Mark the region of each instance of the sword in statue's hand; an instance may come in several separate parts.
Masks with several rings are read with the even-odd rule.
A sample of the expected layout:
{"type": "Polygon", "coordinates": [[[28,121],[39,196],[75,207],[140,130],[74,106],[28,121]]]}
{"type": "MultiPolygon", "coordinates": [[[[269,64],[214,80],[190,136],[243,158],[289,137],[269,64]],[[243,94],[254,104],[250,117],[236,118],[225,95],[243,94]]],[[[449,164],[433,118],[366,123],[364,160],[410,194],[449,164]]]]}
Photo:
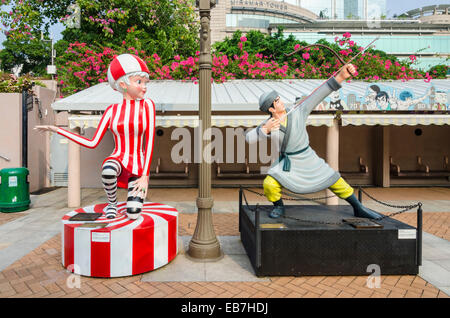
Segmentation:
{"type": "Polygon", "coordinates": [[[290,56],[296,53],[309,47],[316,46],[323,47],[331,51],[338,59],[343,65],[336,71],[325,81],[322,84],[312,91],[310,95],[294,104],[294,105],[285,115],[280,118],[280,121],[284,120],[284,118],[288,116],[291,112],[298,108],[298,106],[302,105],[311,95],[321,87],[330,79],[340,72],[343,68],[350,64],[353,60],[372,46],[374,42],[378,40],[381,36],[378,36],[365,47],[357,54],[350,59],[349,61],[345,62],[343,60],[336,52],[327,46],[320,44],[315,44],[303,47],[296,50],[288,54],[284,54],[287,56],[290,56]]]}

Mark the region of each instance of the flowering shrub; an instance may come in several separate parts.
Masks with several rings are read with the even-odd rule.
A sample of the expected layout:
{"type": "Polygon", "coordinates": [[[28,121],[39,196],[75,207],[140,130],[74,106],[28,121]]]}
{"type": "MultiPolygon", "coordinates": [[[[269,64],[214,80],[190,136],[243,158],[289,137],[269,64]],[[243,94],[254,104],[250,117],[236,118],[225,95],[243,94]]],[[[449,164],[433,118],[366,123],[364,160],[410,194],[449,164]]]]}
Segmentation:
{"type": "MultiPolygon", "coordinates": [[[[410,56],[410,62],[400,61],[393,56],[389,56],[381,51],[370,48],[359,55],[352,63],[357,67],[358,75],[353,78],[357,79],[370,81],[382,80],[380,79],[399,80],[404,81],[414,79],[431,79],[428,75],[419,70],[412,68],[413,65],[417,58],[413,55],[410,56]]],[[[357,54],[364,49],[357,46],[355,42],[351,40],[351,35],[347,32],[342,38],[336,37],[335,41],[341,49],[339,53],[349,59],[357,54]]]]}
{"type": "MultiPolygon", "coordinates": [[[[230,48],[218,45],[212,55],[212,63],[211,74],[214,81],[220,83],[234,79],[287,79],[291,78],[308,79],[325,79],[331,77],[342,66],[338,59],[328,51],[318,47],[308,48],[288,57],[282,53],[275,57],[275,52],[261,50],[255,51],[251,33],[244,37],[238,32],[234,35],[235,41],[234,47],[230,48]],[[225,53],[216,49],[223,48],[225,53]]],[[[56,60],[59,68],[58,79],[64,93],[73,93],[95,84],[107,81],[107,68],[114,56],[124,53],[131,53],[139,56],[148,64],[151,80],[183,80],[192,81],[197,85],[199,76],[199,50],[187,58],[176,54],[173,59],[164,63],[161,57],[155,53],[149,53],[131,46],[124,40],[121,46],[114,49],[110,48],[90,46],[85,43],[71,43],[64,54],[56,60]]],[[[411,56],[409,61],[402,61],[381,51],[370,48],[356,57],[352,63],[357,67],[357,74],[352,78],[365,81],[422,79],[428,83],[432,78],[445,77],[448,68],[437,68],[432,72],[423,72],[413,68],[417,57],[411,56]]],[[[333,44],[320,39],[318,43],[331,46],[346,62],[363,50],[351,38],[351,34],[347,32],[341,37],[336,37],[333,44]]],[[[291,52],[307,44],[290,39],[284,40],[280,39],[276,41],[287,41],[288,47],[282,48],[286,52],[291,52]]]]}
{"type": "MultiPolygon", "coordinates": [[[[72,1],[50,0],[0,0],[0,31],[6,36],[6,40],[3,44],[4,49],[0,53],[0,68],[11,73],[16,66],[23,65],[22,74],[46,75],[45,66],[49,64],[51,59],[50,54],[49,27],[61,21],[67,28],[61,33],[63,37],[53,45],[59,57],[69,48],[69,43],[86,43],[97,46],[96,53],[101,53],[105,47],[120,52],[122,42],[126,42],[127,46],[153,53],[157,53],[165,65],[177,54],[187,56],[192,55],[198,47],[198,28],[199,24],[198,13],[195,8],[195,0],[111,0],[107,1],[99,0],[80,0],[72,1]],[[46,42],[40,40],[42,34],[46,42]]],[[[82,69],[78,71],[89,73],[88,70],[82,69]]]]}
{"type": "Polygon", "coordinates": [[[44,87],[46,86],[43,83],[32,78],[28,76],[23,76],[18,78],[13,75],[0,72],[0,93],[21,93],[23,89],[27,88],[28,90],[31,86],[31,83],[34,82],[34,84],[44,87]]]}

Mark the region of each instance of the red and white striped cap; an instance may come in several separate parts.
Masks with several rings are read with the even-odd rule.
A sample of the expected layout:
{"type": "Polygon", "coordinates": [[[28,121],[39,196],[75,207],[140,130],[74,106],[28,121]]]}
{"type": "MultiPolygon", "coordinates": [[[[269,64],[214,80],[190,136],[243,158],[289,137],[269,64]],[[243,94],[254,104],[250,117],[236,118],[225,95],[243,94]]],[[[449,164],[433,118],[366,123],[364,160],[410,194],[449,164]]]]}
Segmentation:
{"type": "Polygon", "coordinates": [[[118,79],[127,74],[135,72],[143,72],[150,73],[148,68],[146,64],[142,59],[135,55],[131,54],[122,54],[115,57],[108,67],[107,78],[108,76],[108,81],[111,87],[115,90],[117,90],[115,83],[118,79]]]}
{"type": "Polygon", "coordinates": [[[135,220],[130,220],[126,215],[126,202],[118,202],[118,213],[115,219],[106,219],[105,214],[106,204],[99,204],[78,209],[67,214],[62,219],[62,263],[65,268],[80,275],[94,277],[118,277],[134,275],[153,270],[167,264],[176,257],[178,249],[178,213],[176,209],[170,206],[158,203],[145,202],[140,216],[135,220]],[[94,221],[69,221],[69,218],[78,213],[104,213],[101,217],[94,221]]]}

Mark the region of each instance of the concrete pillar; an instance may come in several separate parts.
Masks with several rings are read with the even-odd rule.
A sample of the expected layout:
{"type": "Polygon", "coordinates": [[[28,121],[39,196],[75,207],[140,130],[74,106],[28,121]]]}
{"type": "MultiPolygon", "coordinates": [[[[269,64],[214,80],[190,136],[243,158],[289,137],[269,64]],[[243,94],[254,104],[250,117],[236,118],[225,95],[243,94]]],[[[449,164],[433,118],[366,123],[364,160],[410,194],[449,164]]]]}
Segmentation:
{"type": "MultiPolygon", "coordinates": [[[[337,119],[333,119],[333,125],[327,129],[326,152],[326,161],[330,167],[339,172],[339,124],[337,119]]],[[[326,199],[326,205],[338,205],[339,201],[338,197],[334,196],[326,199]]],[[[326,196],[330,196],[334,193],[327,189],[326,192],[326,196]]]]}
{"type": "MultiPolygon", "coordinates": [[[[74,142],[69,140],[68,149],[68,207],[73,208],[80,207],[81,203],[81,198],[80,167],[80,146],[74,142]]],[[[79,134],[80,130],[78,127],[72,130],[73,132],[79,134]]]]}
{"type": "Polygon", "coordinates": [[[375,137],[374,172],[374,182],[376,186],[385,187],[390,187],[390,164],[389,160],[390,152],[390,145],[389,141],[390,135],[390,126],[376,126],[375,129],[375,137]]]}

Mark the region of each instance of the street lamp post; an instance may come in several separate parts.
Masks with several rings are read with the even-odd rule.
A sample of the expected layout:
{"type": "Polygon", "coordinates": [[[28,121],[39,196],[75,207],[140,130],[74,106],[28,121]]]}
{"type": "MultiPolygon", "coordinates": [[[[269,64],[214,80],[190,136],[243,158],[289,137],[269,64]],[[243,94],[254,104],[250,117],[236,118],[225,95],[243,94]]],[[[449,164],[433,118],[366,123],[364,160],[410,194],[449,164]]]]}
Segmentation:
{"type": "Polygon", "coordinates": [[[54,80],[54,74],[56,74],[56,67],[54,64],[54,59],[56,56],[55,50],[54,49],[54,45],[53,36],[51,36],[50,40],[45,40],[42,31],[41,34],[41,41],[46,42],[51,42],[51,65],[48,65],[47,68],[47,73],[52,75],[52,80],[54,80]]]}
{"type": "Polygon", "coordinates": [[[211,153],[203,153],[207,142],[211,140],[211,68],[212,64],[211,51],[210,26],[210,10],[215,6],[216,0],[197,0],[196,3],[199,10],[201,26],[200,33],[200,46],[199,69],[200,76],[199,85],[199,102],[200,136],[202,137],[201,158],[199,174],[199,189],[197,201],[198,214],[196,228],[193,236],[189,244],[188,255],[193,258],[214,260],[222,257],[220,246],[215,234],[212,221],[212,213],[213,199],[211,196],[211,153]]]}

